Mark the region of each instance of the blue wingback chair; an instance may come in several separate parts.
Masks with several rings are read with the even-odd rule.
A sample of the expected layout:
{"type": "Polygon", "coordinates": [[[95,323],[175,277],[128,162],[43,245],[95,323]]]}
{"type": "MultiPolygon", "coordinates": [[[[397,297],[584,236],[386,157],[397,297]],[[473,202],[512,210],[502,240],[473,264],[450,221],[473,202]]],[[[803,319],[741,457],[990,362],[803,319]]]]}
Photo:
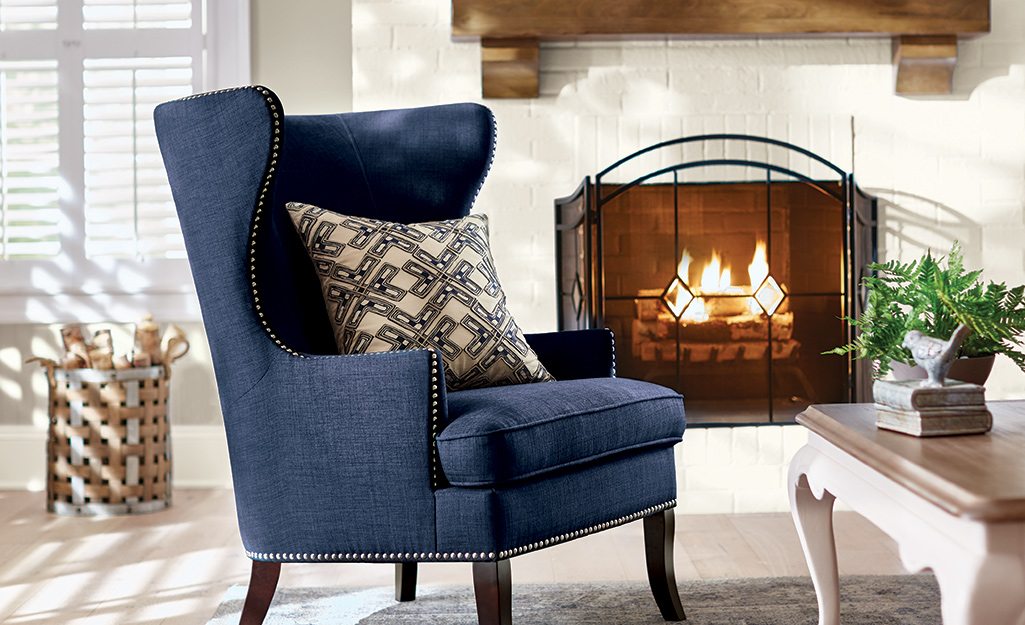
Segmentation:
{"type": "Polygon", "coordinates": [[[155,112],[156,131],[177,207],[212,354],[229,449],[240,532],[253,571],[241,623],[262,623],[273,596],[282,562],[395,562],[397,600],[414,599],[417,561],[471,562],[480,623],[511,623],[510,557],[643,518],[648,574],[657,605],[666,620],[684,619],[673,572],[674,447],[686,427],[681,396],[649,383],[616,378],[612,334],[602,330],[527,335],[528,341],[557,381],[446,392],[442,360],[431,349],[338,356],[320,287],[311,262],[283,206],[295,200],[348,214],[407,223],[459,218],[468,214],[491,164],[496,127],[490,110],[474,104],[317,116],[285,116],[279,99],[267,88],[248,87],[194,96],[160,105],[155,112]]]}

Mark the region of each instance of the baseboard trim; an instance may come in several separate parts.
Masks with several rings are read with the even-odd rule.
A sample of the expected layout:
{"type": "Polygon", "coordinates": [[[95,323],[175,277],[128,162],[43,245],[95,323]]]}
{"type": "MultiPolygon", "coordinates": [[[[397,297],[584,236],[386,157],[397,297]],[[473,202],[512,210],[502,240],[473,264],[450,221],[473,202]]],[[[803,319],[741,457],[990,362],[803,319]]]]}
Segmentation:
{"type": "MultiPolygon", "coordinates": [[[[712,514],[781,512],[789,510],[786,481],[787,467],[792,456],[808,439],[803,426],[789,426],[765,426],[764,440],[759,439],[758,428],[735,428],[695,429],[687,433],[676,451],[678,514],[712,514]]],[[[225,434],[222,426],[173,425],[171,430],[173,487],[189,489],[232,488],[232,483],[225,434]]],[[[46,431],[32,426],[10,426],[0,426],[0,490],[45,490],[45,455],[46,431]]],[[[848,509],[837,501],[836,510],[848,509]]]]}
{"type": "MultiPolygon", "coordinates": [[[[232,483],[224,430],[219,426],[174,425],[171,431],[173,486],[177,488],[232,488],[232,483]]],[[[8,426],[0,426],[0,489],[41,491],[45,489],[47,431],[33,426],[8,426]]]]}

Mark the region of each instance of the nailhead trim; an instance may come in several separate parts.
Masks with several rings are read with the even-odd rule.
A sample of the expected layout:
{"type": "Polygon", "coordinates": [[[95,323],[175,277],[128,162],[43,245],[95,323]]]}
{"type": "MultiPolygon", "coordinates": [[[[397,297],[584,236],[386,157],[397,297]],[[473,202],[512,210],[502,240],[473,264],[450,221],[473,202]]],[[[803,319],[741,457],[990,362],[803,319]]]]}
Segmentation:
{"type": "Polygon", "coordinates": [[[264,175],[251,226],[249,248],[251,279],[251,293],[255,310],[268,336],[282,349],[291,355],[302,358],[307,357],[282,342],[275,334],[262,312],[256,275],[256,259],[257,237],[265,202],[271,192],[275,178],[277,166],[277,160],[281,144],[281,121],[279,117],[280,102],[271,91],[263,87],[252,87],[264,98],[271,116],[273,129],[271,141],[271,155],[264,175]]]}
{"type": "Polygon", "coordinates": [[[491,117],[493,138],[491,154],[487,164],[486,170],[482,176],[473,200],[471,203],[471,208],[475,205],[476,200],[493,165],[495,156],[497,149],[498,130],[497,121],[493,112],[489,108],[489,113],[491,117]]]}
{"type": "Polygon", "coordinates": [[[252,552],[247,550],[246,554],[250,559],[264,561],[314,562],[331,561],[417,562],[424,561],[488,561],[501,560],[615,527],[676,506],[676,499],[616,519],[512,549],[499,552],[475,552],[437,553],[433,552],[407,553],[374,553],[292,554],[252,552]]]}
{"type": "Polygon", "coordinates": [[[612,366],[611,377],[615,378],[617,374],[616,349],[615,338],[615,333],[609,330],[611,337],[611,346],[612,352],[611,356],[612,362],[611,361],[612,366]]]}
{"type": "Polygon", "coordinates": [[[439,421],[440,394],[438,388],[439,383],[443,383],[437,352],[431,350],[430,362],[431,378],[430,424],[430,436],[431,440],[429,453],[430,481],[432,489],[436,490],[440,488],[443,474],[440,465],[437,441],[440,426],[439,421]]]}
{"type": "Polygon", "coordinates": [[[496,560],[496,552],[473,552],[444,553],[438,552],[377,553],[313,554],[267,553],[246,551],[246,555],[251,559],[265,561],[298,562],[336,562],[340,561],[406,562],[433,561],[481,561],[496,560]]]}
{"type": "Polygon", "coordinates": [[[580,530],[564,534],[531,544],[500,552],[498,559],[504,559],[570,540],[624,524],[669,508],[675,507],[676,499],[604,523],[580,530]]]}
{"type": "Polygon", "coordinates": [[[264,201],[268,196],[274,182],[281,141],[280,100],[268,89],[261,86],[243,86],[186,96],[175,101],[185,101],[208,96],[244,90],[253,90],[262,96],[272,119],[271,149],[250,228],[249,249],[250,290],[254,309],[265,331],[275,344],[291,355],[302,358],[306,357],[285,344],[278,338],[270,327],[262,310],[256,274],[256,243],[261,218],[263,213],[264,201]]]}

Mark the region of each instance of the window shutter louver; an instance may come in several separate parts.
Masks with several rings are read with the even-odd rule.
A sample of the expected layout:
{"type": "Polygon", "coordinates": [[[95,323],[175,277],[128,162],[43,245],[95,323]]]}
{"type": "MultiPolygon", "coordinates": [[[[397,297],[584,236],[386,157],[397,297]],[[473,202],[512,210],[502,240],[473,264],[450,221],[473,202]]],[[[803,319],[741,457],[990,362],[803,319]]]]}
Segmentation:
{"type": "Polygon", "coordinates": [[[192,27],[191,0],[85,0],[83,6],[83,25],[85,29],[115,29],[134,28],[138,29],[167,28],[179,29],[192,27]]]}
{"type": "Polygon", "coordinates": [[[84,72],[85,200],[85,247],[87,257],[114,256],[184,257],[184,248],[169,188],[156,141],[152,119],[153,109],[161,102],[189,95],[192,91],[192,60],[187,57],[108,59],[86,59],[84,72]]]}
{"type": "Polygon", "coordinates": [[[5,259],[55,256],[60,251],[59,230],[60,212],[58,202],[59,174],[58,129],[58,76],[55,61],[17,62],[0,62],[0,252],[5,259]]]}
{"type": "Polygon", "coordinates": [[[0,0],[0,31],[31,30],[55,30],[57,26],[57,17],[58,11],[57,0],[0,0]]]}

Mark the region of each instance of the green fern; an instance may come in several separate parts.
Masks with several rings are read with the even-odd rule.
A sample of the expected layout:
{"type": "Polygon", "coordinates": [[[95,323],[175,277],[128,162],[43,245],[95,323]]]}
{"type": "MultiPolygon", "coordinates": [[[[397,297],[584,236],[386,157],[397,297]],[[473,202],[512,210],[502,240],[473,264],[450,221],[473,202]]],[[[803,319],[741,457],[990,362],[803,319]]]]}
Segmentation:
{"type": "Polygon", "coordinates": [[[891,360],[914,365],[911,354],[901,343],[909,330],[918,330],[933,337],[949,337],[961,322],[973,329],[961,347],[958,355],[964,357],[1004,353],[1021,369],[1025,370],[1025,285],[1008,289],[1004,283],[981,283],[981,270],[965,271],[961,248],[956,241],[944,265],[929,252],[921,259],[906,263],[894,261],[869,265],[874,274],[862,280],[869,293],[866,309],[858,318],[845,318],[860,331],[852,343],[823,353],[844,354],[854,353],[856,358],[869,358],[877,362],[876,377],[882,377],[891,370],[891,360]]]}

